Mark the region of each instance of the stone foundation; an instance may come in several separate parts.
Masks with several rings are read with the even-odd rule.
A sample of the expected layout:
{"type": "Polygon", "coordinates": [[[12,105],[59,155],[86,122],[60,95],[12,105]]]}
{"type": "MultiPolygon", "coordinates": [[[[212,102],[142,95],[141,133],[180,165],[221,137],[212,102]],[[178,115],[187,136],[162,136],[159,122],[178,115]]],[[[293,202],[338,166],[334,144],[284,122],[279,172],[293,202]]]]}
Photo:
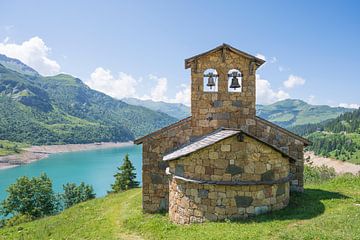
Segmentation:
{"type": "Polygon", "coordinates": [[[179,224],[200,223],[206,221],[219,221],[227,219],[241,219],[260,214],[284,208],[288,205],[289,199],[289,182],[279,184],[269,185],[239,186],[234,186],[214,185],[190,183],[179,179],[172,178],[169,183],[170,192],[169,199],[169,216],[172,221],[179,224]]]}

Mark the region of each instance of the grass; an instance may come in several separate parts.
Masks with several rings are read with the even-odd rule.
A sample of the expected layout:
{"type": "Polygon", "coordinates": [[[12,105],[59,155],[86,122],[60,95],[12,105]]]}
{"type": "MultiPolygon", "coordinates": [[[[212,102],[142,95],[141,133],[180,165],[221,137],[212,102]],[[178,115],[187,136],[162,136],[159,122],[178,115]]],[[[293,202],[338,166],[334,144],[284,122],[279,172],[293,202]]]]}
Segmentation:
{"type": "Polygon", "coordinates": [[[23,148],[30,146],[27,144],[15,142],[13,142],[6,140],[0,140],[0,156],[4,156],[12,154],[20,153],[22,151],[22,147],[23,148]]]}
{"type": "Polygon", "coordinates": [[[143,214],[141,210],[141,189],[134,189],[120,194],[116,194],[82,203],[71,208],[58,215],[23,224],[17,226],[0,229],[0,239],[225,239],[360,239],[360,177],[342,176],[322,184],[307,185],[304,194],[296,194],[292,196],[289,206],[285,209],[257,217],[252,219],[235,222],[208,223],[183,226],[172,224],[166,214],[143,214]]]}

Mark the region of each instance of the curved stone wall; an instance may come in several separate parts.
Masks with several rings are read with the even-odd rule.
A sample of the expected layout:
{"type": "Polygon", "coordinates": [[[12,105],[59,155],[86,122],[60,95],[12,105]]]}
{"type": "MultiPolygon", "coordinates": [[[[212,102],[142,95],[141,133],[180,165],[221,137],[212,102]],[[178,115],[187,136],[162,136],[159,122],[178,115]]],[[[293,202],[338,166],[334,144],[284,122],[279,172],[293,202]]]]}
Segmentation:
{"type": "Polygon", "coordinates": [[[290,160],[271,147],[250,137],[246,136],[241,140],[233,136],[183,157],[169,161],[169,216],[172,221],[182,224],[198,222],[202,222],[206,220],[213,221],[236,218],[242,218],[283,208],[287,205],[289,200],[290,160]]]}
{"type": "Polygon", "coordinates": [[[199,223],[206,221],[219,221],[227,219],[239,219],[280,209],[286,207],[289,201],[289,182],[277,184],[269,185],[236,186],[224,185],[201,184],[189,182],[176,178],[172,178],[169,183],[170,187],[169,200],[169,216],[172,221],[179,224],[199,223]]]}

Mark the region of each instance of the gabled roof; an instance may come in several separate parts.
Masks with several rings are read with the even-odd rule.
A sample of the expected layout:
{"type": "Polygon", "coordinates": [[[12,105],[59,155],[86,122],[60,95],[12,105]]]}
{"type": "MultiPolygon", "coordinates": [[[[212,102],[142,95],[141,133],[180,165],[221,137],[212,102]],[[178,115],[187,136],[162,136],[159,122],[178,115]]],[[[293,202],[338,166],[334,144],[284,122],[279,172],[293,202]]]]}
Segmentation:
{"type": "Polygon", "coordinates": [[[200,138],[195,141],[190,143],[183,146],[171,153],[164,156],[163,159],[164,161],[176,159],[178,158],[189,154],[211,145],[224,139],[232,136],[239,133],[241,131],[235,130],[230,130],[220,129],[211,133],[200,138]]]}
{"type": "Polygon", "coordinates": [[[201,149],[205,148],[223,140],[232,136],[239,134],[244,134],[272,148],[278,152],[292,160],[297,160],[292,157],[286,152],[277,147],[272,145],[249,133],[243,130],[237,129],[221,128],[211,133],[204,136],[188,144],[186,144],[174,151],[164,156],[163,159],[165,161],[174,160],[184,156],[186,156],[201,149]]]}
{"type": "Polygon", "coordinates": [[[258,116],[255,116],[257,120],[258,120],[263,123],[263,124],[268,125],[274,128],[275,128],[281,132],[282,132],[304,143],[305,146],[307,146],[311,144],[311,142],[307,139],[300,136],[290,131],[275,124],[258,116]]]}
{"type": "MultiPolygon", "coordinates": [[[[140,144],[151,139],[151,137],[155,136],[173,128],[174,127],[178,126],[187,122],[191,121],[191,116],[174,123],[156,131],[137,139],[134,142],[134,144],[140,144]]],[[[257,116],[256,115],[256,119],[260,121],[264,124],[273,127],[287,135],[288,135],[304,143],[305,146],[307,146],[311,144],[312,143],[308,140],[283,128],[264,119],[257,116]]]]}
{"type": "Polygon", "coordinates": [[[192,62],[199,58],[209,54],[212,53],[222,50],[222,51],[227,50],[228,50],[236,54],[240,55],[244,57],[252,60],[259,66],[266,62],[263,60],[252,55],[237,49],[227,44],[223,43],[223,44],[213,49],[208,51],[194,56],[187,59],[185,59],[185,67],[186,69],[190,67],[192,62]]]}

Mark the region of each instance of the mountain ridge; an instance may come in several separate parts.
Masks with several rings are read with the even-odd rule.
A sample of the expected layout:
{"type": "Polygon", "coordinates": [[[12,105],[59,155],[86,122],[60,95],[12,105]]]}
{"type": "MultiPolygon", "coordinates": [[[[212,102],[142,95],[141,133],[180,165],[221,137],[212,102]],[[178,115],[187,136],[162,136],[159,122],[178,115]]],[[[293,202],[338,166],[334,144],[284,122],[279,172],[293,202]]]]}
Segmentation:
{"type": "Polygon", "coordinates": [[[29,75],[13,69],[9,69],[0,63],[0,139],[4,139],[17,142],[24,142],[32,144],[50,144],[81,143],[117,141],[128,141],[156,130],[176,121],[176,119],[163,113],[154,111],[140,106],[133,106],[90,88],[78,78],[65,74],[60,74],[53,76],[29,75]]]}

